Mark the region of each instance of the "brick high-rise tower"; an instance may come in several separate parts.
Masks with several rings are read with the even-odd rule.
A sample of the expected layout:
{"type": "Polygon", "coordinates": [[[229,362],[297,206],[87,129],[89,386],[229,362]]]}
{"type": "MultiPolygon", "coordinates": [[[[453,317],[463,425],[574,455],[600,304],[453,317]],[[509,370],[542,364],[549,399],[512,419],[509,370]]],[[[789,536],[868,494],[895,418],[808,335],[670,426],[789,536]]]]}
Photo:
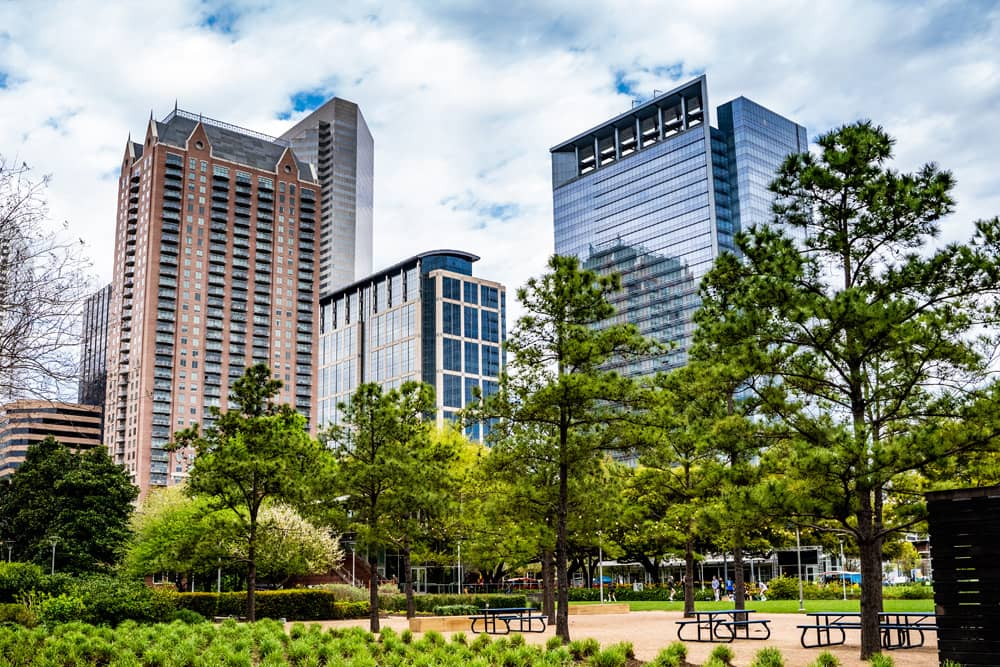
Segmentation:
{"type": "Polygon", "coordinates": [[[312,396],[312,350],[317,340],[312,318],[318,307],[316,230],[319,189],[311,166],[295,156],[287,142],[174,108],[162,122],[150,119],[142,144],[129,139],[121,167],[115,246],[115,267],[109,316],[105,442],[113,459],[125,467],[144,496],[150,486],[164,486],[183,480],[191,461],[191,452],[165,450],[174,432],[193,423],[210,424],[209,406],[226,407],[230,384],[254,363],[267,363],[284,385],[279,398],[310,418],[315,414],[312,396]]]}

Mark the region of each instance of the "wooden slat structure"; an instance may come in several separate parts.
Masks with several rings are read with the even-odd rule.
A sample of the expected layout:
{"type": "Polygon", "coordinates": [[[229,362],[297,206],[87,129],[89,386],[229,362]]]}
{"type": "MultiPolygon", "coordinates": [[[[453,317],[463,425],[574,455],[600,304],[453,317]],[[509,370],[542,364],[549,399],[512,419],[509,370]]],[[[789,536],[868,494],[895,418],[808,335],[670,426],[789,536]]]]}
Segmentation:
{"type": "Polygon", "coordinates": [[[996,666],[1000,657],[1000,486],[926,493],[930,536],[938,631],[939,661],[952,660],[966,667],[982,665],[996,666]]]}

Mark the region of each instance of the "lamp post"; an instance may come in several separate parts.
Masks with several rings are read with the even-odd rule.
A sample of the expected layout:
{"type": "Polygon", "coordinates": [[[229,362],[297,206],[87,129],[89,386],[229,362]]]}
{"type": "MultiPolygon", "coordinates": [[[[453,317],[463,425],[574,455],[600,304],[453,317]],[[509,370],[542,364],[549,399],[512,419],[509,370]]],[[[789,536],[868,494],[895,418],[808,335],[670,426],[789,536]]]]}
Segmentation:
{"type": "Polygon", "coordinates": [[[795,530],[796,528],[796,546],[797,562],[799,586],[799,611],[804,613],[804,600],[802,576],[801,549],[800,538],[800,532],[799,527],[796,523],[795,530]]]}
{"type": "Polygon", "coordinates": [[[841,567],[841,575],[843,595],[843,600],[846,601],[847,599],[846,588],[845,563],[843,547],[843,539],[838,539],[839,542],[841,567]]]}
{"type": "Polygon", "coordinates": [[[600,532],[598,533],[599,539],[599,560],[598,564],[599,576],[600,598],[600,603],[604,604],[605,600],[604,595],[603,568],[603,555],[602,536],[600,532]]]}
{"type": "Polygon", "coordinates": [[[55,570],[55,566],[56,546],[59,540],[58,536],[52,536],[48,538],[48,539],[52,547],[51,566],[51,574],[54,574],[55,570]]]}
{"type": "Polygon", "coordinates": [[[7,549],[8,553],[8,563],[12,563],[12,550],[16,540],[10,539],[7,540],[4,540],[4,543],[7,549]]]}

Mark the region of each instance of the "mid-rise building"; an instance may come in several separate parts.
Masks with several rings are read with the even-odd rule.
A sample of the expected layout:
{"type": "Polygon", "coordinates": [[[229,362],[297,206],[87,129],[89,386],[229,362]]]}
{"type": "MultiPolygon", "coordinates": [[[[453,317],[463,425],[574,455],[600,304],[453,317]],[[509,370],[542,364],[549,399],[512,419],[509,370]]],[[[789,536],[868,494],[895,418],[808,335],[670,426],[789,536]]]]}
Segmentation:
{"type": "Polygon", "coordinates": [[[80,364],[80,376],[78,388],[78,403],[103,407],[105,401],[107,368],[106,363],[108,320],[111,292],[111,283],[92,295],[84,302],[80,364]]]}
{"type": "Polygon", "coordinates": [[[12,476],[24,461],[28,450],[31,446],[51,436],[70,449],[76,451],[101,446],[101,408],[97,406],[34,400],[20,400],[0,406],[0,480],[12,476]]]}
{"type": "Polygon", "coordinates": [[[335,97],[325,103],[296,124],[280,137],[288,141],[299,158],[315,165],[322,196],[319,228],[319,290],[324,296],[372,273],[374,141],[358,104],[335,97]]]}
{"type": "MultiPolygon", "coordinates": [[[[503,284],[472,276],[472,264],[480,258],[473,254],[452,250],[438,250],[419,254],[345,287],[321,299],[318,374],[318,419],[320,427],[340,423],[339,403],[347,403],[360,384],[374,382],[390,390],[407,381],[422,381],[434,387],[436,395],[436,421],[440,427],[471,401],[477,388],[485,397],[496,392],[504,360],[502,345],[506,337],[506,296],[503,284]]],[[[479,424],[467,426],[467,436],[479,442],[486,436],[479,424]]]]}
{"type": "Polygon", "coordinates": [[[313,317],[319,306],[316,275],[319,189],[311,166],[295,155],[288,142],[175,108],[161,121],[150,119],[142,142],[128,141],[121,165],[108,338],[105,443],[113,460],[122,465],[143,494],[150,488],[183,481],[194,452],[166,450],[174,432],[192,424],[211,425],[210,407],[226,408],[230,385],[252,364],[267,363],[284,385],[278,398],[312,419],[312,353],[318,339],[313,317]]]}
{"type": "Polygon", "coordinates": [[[628,375],[647,375],[684,365],[694,330],[693,315],[699,306],[698,283],[722,251],[735,252],[734,234],[750,225],[771,223],[771,194],[767,189],[778,167],[787,155],[808,150],[805,128],[742,97],[722,105],[717,111],[719,128],[709,125],[707,79],[703,76],[656,97],[551,149],[556,254],[578,256],[585,267],[622,274],[622,290],[610,298],[617,311],[615,321],[635,323],[642,334],[673,346],[664,353],[640,360],[617,360],[609,365],[628,375]]]}

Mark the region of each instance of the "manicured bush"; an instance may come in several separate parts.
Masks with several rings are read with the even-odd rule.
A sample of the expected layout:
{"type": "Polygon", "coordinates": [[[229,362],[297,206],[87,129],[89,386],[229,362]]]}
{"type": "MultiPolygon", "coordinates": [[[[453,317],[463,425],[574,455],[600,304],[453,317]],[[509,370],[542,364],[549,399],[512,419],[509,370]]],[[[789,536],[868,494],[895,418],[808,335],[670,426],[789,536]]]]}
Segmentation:
{"type": "Polygon", "coordinates": [[[95,625],[105,624],[116,625],[126,620],[132,620],[144,622],[162,622],[171,618],[176,608],[174,594],[161,589],[156,589],[145,586],[142,582],[103,575],[93,575],[79,580],[73,588],[71,595],[78,598],[84,602],[85,612],[79,619],[95,625]]]}
{"type": "Polygon", "coordinates": [[[589,638],[579,640],[571,641],[568,646],[568,650],[575,660],[581,660],[597,653],[600,649],[600,644],[594,639],[589,638]]]}
{"type": "Polygon", "coordinates": [[[812,663],[810,667],[840,667],[840,662],[838,658],[828,651],[823,651],[818,655],[816,660],[812,663]]]}
{"type": "Polygon", "coordinates": [[[43,570],[38,566],[30,563],[10,562],[0,562],[0,603],[7,603],[16,602],[21,593],[40,589],[43,578],[43,570]]]}
{"type": "Polygon", "coordinates": [[[474,605],[462,604],[456,605],[444,605],[436,606],[432,609],[432,613],[437,616],[465,616],[477,614],[480,608],[474,605]]]}
{"type": "Polygon", "coordinates": [[[735,656],[731,647],[723,645],[717,645],[710,654],[712,658],[716,659],[726,666],[731,663],[735,656]]]}
{"type": "MultiPolygon", "coordinates": [[[[776,600],[797,600],[799,596],[799,579],[792,577],[776,577],[767,582],[768,588],[767,597],[776,600]]],[[[840,599],[844,591],[838,586],[831,585],[825,586],[819,586],[812,582],[802,581],[804,599],[840,599]]],[[[848,586],[848,598],[852,596],[852,588],[848,586]]],[[[853,597],[857,597],[856,589],[853,597]]]]}
{"type": "MultiPolygon", "coordinates": [[[[300,621],[363,618],[368,614],[368,602],[354,602],[338,601],[333,592],[317,589],[291,589],[293,590],[260,591],[256,593],[256,614],[258,618],[282,618],[300,621]]],[[[224,592],[220,594],[212,593],[184,593],[174,594],[178,608],[190,609],[207,618],[223,616],[246,617],[246,592],[224,592]]]]}
{"type": "Polygon", "coordinates": [[[753,660],[750,664],[750,667],[784,667],[784,659],[780,651],[775,648],[768,647],[757,651],[753,660]]]}
{"type": "Polygon", "coordinates": [[[883,588],[883,599],[906,599],[910,600],[923,599],[934,599],[934,592],[932,587],[920,584],[907,584],[909,585],[891,586],[883,588]]]}
{"type": "Polygon", "coordinates": [[[894,660],[888,655],[879,653],[871,656],[870,661],[870,667],[894,667],[894,660]]]}
{"type": "Polygon", "coordinates": [[[37,605],[37,615],[40,621],[47,625],[65,624],[74,621],[79,621],[84,617],[86,610],[85,602],[80,597],[64,594],[58,596],[42,598],[37,605]]]}

